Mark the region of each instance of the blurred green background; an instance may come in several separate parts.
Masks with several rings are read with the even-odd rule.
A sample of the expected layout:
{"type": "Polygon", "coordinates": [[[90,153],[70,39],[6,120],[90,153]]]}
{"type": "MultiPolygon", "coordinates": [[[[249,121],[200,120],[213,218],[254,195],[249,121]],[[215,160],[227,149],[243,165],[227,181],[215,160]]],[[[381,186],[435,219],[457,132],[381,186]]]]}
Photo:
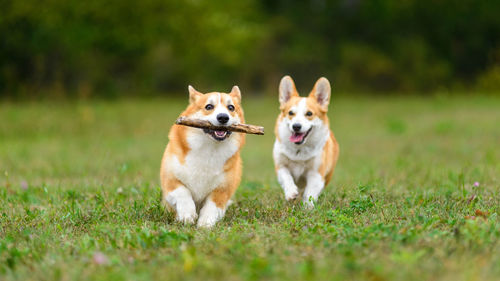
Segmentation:
{"type": "Polygon", "coordinates": [[[0,0],[0,96],[15,99],[31,99],[61,97],[105,97],[171,95],[184,92],[189,83],[203,90],[229,90],[232,85],[239,84],[245,94],[275,94],[279,79],[285,74],[293,75],[299,85],[309,85],[319,76],[329,77],[337,91],[378,95],[398,93],[430,94],[438,92],[462,93],[466,92],[497,93],[500,88],[500,1],[406,0],[341,0],[277,1],[264,0],[214,1],[130,0],[110,1],[24,0],[20,1],[0,0]]]}
{"type": "Polygon", "coordinates": [[[441,280],[497,280],[500,275],[500,149],[500,1],[417,0],[201,1],[146,0],[142,1],[0,0],[0,219],[0,280],[441,280]],[[188,103],[187,84],[193,84],[200,91],[229,91],[234,84],[241,86],[246,122],[266,127],[264,136],[249,135],[241,154],[244,165],[242,181],[223,220],[210,231],[176,223],[172,214],[165,213],[160,203],[159,170],[169,128],[188,103]],[[279,112],[277,94],[278,82],[285,73],[293,76],[302,95],[309,91],[318,77],[325,76],[332,82],[332,98],[328,114],[341,150],[336,173],[312,212],[285,201],[273,168],[272,152],[274,123],[279,112]]]}

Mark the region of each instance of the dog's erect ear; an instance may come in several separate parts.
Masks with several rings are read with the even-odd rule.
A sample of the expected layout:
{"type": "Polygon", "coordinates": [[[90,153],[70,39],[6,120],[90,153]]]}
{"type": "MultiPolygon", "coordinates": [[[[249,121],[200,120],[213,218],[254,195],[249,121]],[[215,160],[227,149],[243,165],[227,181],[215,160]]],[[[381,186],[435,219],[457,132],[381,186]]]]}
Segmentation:
{"type": "Polygon", "coordinates": [[[189,95],[189,99],[190,103],[194,103],[197,99],[198,98],[203,94],[194,89],[195,88],[190,85],[188,87],[189,95]]]}
{"type": "Polygon", "coordinates": [[[279,89],[279,96],[280,108],[282,108],[291,97],[298,96],[298,93],[295,86],[294,82],[291,77],[287,75],[282,78],[280,82],[279,89]]]}
{"type": "Polygon", "coordinates": [[[236,100],[239,105],[241,102],[241,92],[238,86],[234,85],[229,95],[236,100]]]}
{"type": "Polygon", "coordinates": [[[326,78],[322,77],[317,80],[317,81],[312,91],[309,96],[314,98],[320,106],[322,111],[326,112],[328,110],[328,106],[330,101],[331,91],[330,83],[329,82],[326,78]]]}

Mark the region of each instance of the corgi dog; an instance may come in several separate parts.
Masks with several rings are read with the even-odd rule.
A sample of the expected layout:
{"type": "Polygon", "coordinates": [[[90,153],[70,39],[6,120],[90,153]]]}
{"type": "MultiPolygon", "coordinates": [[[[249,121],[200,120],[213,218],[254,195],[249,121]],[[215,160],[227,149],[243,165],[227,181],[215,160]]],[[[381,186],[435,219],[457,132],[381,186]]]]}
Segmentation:
{"type": "MultiPolygon", "coordinates": [[[[169,140],[162,159],[160,176],[161,180],[162,200],[167,209],[176,213],[176,220],[186,224],[193,224],[197,220],[197,227],[213,227],[224,215],[229,201],[239,185],[242,173],[242,165],[240,155],[240,151],[245,141],[245,134],[210,130],[177,125],[172,125],[169,134],[169,140]]],[[[237,123],[244,123],[244,115],[241,105],[241,93],[238,87],[234,86],[229,94],[217,92],[202,94],[189,85],[189,105],[180,115],[193,118],[207,120],[215,126],[228,126],[237,123]]]]}
{"type": "Polygon", "coordinates": [[[307,207],[312,208],[318,197],[331,178],[339,155],[339,146],[330,128],[327,113],[330,100],[331,90],[329,81],[323,77],[318,79],[308,97],[300,97],[296,89],[294,82],[290,76],[284,76],[281,81],[279,87],[279,99],[281,112],[276,121],[275,132],[276,138],[273,150],[273,157],[278,181],[284,191],[285,199],[289,201],[298,198],[302,193],[302,200],[307,207]]]}

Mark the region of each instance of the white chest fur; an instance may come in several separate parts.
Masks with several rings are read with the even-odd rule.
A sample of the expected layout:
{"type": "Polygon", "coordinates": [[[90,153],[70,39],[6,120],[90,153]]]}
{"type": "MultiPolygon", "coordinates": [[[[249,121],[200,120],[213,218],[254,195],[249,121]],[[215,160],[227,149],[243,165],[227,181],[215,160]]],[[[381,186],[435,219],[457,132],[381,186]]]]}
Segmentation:
{"type": "Polygon", "coordinates": [[[305,172],[306,171],[311,169],[310,165],[308,162],[310,161],[287,161],[286,166],[290,172],[296,183],[298,184],[299,179],[304,176],[305,172]]]}
{"type": "Polygon", "coordinates": [[[190,190],[194,201],[198,203],[204,200],[210,192],[211,192],[223,182],[225,177],[224,169],[224,165],[229,158],[234,155],[238,149],[238,142],[234,135],[224,141],[220,142],[214,140],[209,136],[200,130],[191,130],[187,136],[187,140],[190,150],[186,156],[183,164],[180,163],[176,156],[172,157],[166,167],[169,170],[190,190]]]}
{"type": "Polygon", "coordinates": [[[305,143],[301,145],[296,145],[288,140],[290,133],[290,131],[285,123],[283,122],[279,124],[278,131],[281,141],[276,138],[273,151],[273,156],[276,164],[280,167],[286,168],[297,184],[299,179],[306,176],[309,171],[317,171],[317,170],[321,164],[321,155],[325,144],[329,136],[329,128],[318,122],[314,127],[305,143]]]}

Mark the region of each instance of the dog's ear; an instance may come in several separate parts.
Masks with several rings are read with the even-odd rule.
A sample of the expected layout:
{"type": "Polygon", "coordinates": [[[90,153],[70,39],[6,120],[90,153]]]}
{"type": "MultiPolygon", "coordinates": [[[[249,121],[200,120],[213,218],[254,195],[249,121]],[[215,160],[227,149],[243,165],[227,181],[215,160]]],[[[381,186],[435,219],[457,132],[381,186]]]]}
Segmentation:
{"type": "Polygon", "coordinates": [[[188,87],[189,95],[189,99],[190,103],[194,103],[201,95],[204,95],[193,88],[190,84],[188,87]]]}
{"type": "Polygon", "coordinates": [[[293,79],[289,76],[287,75],[282,78],[280,82],[279,89],[279,95],[280,109],[281,107],[281,110],[291,97],[298,96],[298,93],[295,86],[293,79]]]}
{"type": "Polygon", "coordinates": [[[316,82],[314,87],[309,96],[315,99],[320,106],[321,110],[325,113],[328,109],[328,106],[330,101],[331,91],[330,83],[329,82],[326,78],[322,77],[321,77],[316,82]]]}
{"type": "Polygon", "coordinates": [[[241,92],[238,86],[234,85],[229,95],[236,100],[236,101],[239,105],[241,102],[241,92]]]}

